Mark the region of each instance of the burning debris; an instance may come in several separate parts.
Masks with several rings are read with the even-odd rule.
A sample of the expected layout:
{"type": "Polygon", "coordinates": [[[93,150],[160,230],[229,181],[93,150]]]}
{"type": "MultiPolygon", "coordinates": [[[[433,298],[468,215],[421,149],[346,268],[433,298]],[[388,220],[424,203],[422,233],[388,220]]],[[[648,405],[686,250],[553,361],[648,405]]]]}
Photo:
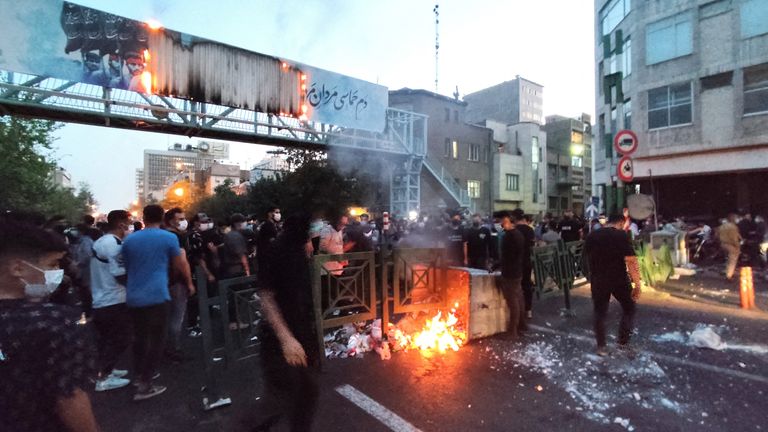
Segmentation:
{"type": "Polygon", "coordinates": [[[388,323],[386,335],[382,330],[382,321],[378,319],[370,323],[360,322],[353,324],[348,324],[327,334],[324,339],[326,358],[335,358],[362,357],[366,352],[375,351],[385,360],[389,359],[392,352],[418,350],[426,357],[436,354],[443,354],[448,351],[457,351],[468,341],[467,332],[457,310],[458,306],[457,302],[452,309],[447,313],[440,311],[430,318],[424,314],[409,314],[404,317],[396,324],[388,323]]]}

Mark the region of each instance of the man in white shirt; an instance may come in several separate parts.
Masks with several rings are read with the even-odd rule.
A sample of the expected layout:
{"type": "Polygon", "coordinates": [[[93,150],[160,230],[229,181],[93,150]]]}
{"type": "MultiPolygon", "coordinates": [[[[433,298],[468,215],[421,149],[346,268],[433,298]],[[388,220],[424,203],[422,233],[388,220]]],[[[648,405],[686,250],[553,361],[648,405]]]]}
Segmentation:
{"type": "Polygon", "coordinates": [[[126,292],[125,283],[126,273],[121,254],[122,240],[133,228],[130,214],[124,210],[113,210],[108,215],[109,232],[94,242],[90,267],[91,287],[93,298],[93,323],[95,328],[98,353],[98,374],[95,391],[106,391],[127,386],[131,381],[124,378],[128,371],[114,369],[121,354],[131,345],[132,339],[131,319],[126,306],[126,292]]]}
{"type": "MultiPolygon", "coordinates": [[[[333,255],[344,254],[356,245],[352,242],[348,242],[345,246],[343,236],[343,232],[348,223],[348,216],[342,215],[331,224],[326,225],[321,231],[320,236],[320,246],[319,244],[320,253],[333,255]]],[[[332,261],[325,264],[326,271],[327,270],[335,275],[340,275],[343,269],[349,263],[346,261],[332,261]]]]}

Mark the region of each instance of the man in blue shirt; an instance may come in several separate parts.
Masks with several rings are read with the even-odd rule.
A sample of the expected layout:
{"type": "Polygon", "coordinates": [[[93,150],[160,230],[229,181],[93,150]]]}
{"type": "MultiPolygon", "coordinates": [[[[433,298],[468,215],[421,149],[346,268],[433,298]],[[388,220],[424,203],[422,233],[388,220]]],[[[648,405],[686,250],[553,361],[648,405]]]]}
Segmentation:
{"type": "Polygon", "coordinates": [[[162,207],[155,205],[149,205],[142,210],[146,228],[127,237],[123,244],[122,252],[127,275],[126,302],[134,322],[134,355],[135,379],[138,385],[134,400],[139,401],[159,395],[165,391],[166,387],[152,385],[152,379],[164,348],[170,294],[168,289],[169,279],[169,268],[177,273],[187,288],[190,295],[194,294],[195,289],[192,281],[189,267],[181,251],[176,236],[169,232],[160,229],[164,213],[162,207]]]}

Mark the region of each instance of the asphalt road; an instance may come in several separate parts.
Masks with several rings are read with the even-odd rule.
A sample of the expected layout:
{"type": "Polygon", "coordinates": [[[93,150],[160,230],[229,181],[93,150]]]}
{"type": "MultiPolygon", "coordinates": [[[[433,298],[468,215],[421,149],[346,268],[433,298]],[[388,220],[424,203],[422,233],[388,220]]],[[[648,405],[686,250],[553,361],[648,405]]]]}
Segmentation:
{"type": "MultiPolygon", "coordinates": [[[[591,307],[587,289],[576,290],[573,301],[576,317],[560,317],[561,297],[536,302],[532,329],[523,341],[513,342],[502,335],[475,342],[454,353],[425,358],[418,352],[396,353],[387,362],[372,353],[360,358],[328,360],[321,378],[321,399],[314,429],[322,431],[486,431],[569,430],[758,431],[768,428],[764,409],[768,385],[768,314],[739,310],[673,298],[663,294],[644,296],[638,313],[635,356],[615,350],[607,359],[594,356],[591,329],[591,307]],[[711,325],[727,344],[719,351],[688,346],[688,334],[700,324],[711,325]]],[[[247,431],[258,414],[258,406],[270,395],[263,394],[257,361],[247,360],[231,366],[222,377],[234,404],[209,413],[200,410],[200,361],[163,366],[160,383],[170,386],[167,393],[143,403],[132,403],[129,389],[94,395],[97,417],[105,431],[247,431]]],[[[618,304],[611,304],[612,329],[618,324],[618,304]]],[[[197,340],[190,340],[190,351],[197,346],[197,340]]]]}

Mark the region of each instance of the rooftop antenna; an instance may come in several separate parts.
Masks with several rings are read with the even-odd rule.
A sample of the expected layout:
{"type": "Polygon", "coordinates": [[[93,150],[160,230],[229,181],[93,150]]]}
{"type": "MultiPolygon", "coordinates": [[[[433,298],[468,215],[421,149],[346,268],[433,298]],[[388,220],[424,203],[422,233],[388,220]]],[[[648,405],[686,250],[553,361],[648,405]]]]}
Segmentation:
{"type": "Polygon", "coordinates": [[[433,11],[435,15],[435,93],[438,93],[438,62],[439,40],[439,33],[438,29],[439,23],[439,4],[435,4],[433,11]]]}

